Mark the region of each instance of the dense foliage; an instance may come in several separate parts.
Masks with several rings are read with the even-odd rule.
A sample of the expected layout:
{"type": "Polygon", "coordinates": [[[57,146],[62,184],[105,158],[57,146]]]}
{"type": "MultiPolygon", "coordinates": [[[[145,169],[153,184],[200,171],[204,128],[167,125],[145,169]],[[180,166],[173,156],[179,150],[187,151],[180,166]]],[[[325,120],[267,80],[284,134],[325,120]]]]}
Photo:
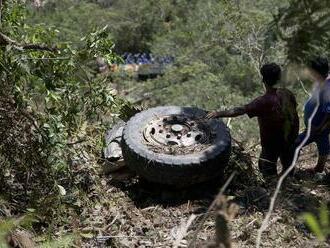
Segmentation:
{"type": "MultiPolygon", "coordinates": [[[[42,5],[37,7],[24,1],[5,0],[1,9],[1,23],[0,52],[0,167],[0,206],[8,204],[14,209],[13,214],[32,213],[37,224],[33,224],[34,230],[54,234],[60,226],[79,225],[72,220],[82,214],[85,205],[94,204],[101,198],[99,169],[102,162],[101,153],[104,131],[114,119],[122,105],[126,105],[126,100],[147,106],[164,105],[191,105],[210,110],[244,104],[263,91],[259,73],[260,66],[267,62],[276,62],[286,67],[291,62],[300,63],[313,54],[329,54],[329,10],[327,1],[267,0],[228,1],[224,0],[164,0],[160,1],[148,0],[55,0],[41,1],[42,5]],[[115,54],[121,55],[126,52],[135,53],[151,53],[157,56],[174,56],[174,60],[161,76],[139,81],[134,73],[109,71],[102,74],[98,73],[96,60],[103,57],[109,66],[122,60],[115,54]]],[[[250,150],[254,149],[258,137],[255,121],[242,117],[227,123],[232,127],[234,139],[238,137],[250,150]]],[[[286,69],[281,85],[297,89],[296,93],[300,103],[306,97],[297,82],[296,73],[286,69]]]]}
{"type": "Polygon", "coordinates": [[[2,9],[2,30],[13,42],[1,46],[0,55],[1,79],[0,96],[0,134],[1,138],[0,151],[0,171],[1,196],[10,202],[15,202],[15,211],[24,212],[36,208],[40,223],[50,224],[54,222],[54,216],[61,214],[63,202],[73,206],[77,200],[74,196],[81,190],[87,193],[93,190],[93,184],[97,179],[95,161],[99,160],[102,146],[102,137],[107,121],[111,120],[110,113],[120,105],[121,101],[116,99],[115,93],[107,80],[107,76],[96,75],[95,66],[95,59],[101,55],[110,63],[117,58],[112,51],[114,45],[109,37],[109,33],[106,28],[100,28],[82,38],[79,46],[74,46],[66,42],[55,43],[57,30],[42,24],[38,25],[26,25],[24,5],[16,1],[6,1],[2,9]]]}
{"type": "Polygon", "coordinates": [[[327,1],[315,1],[311,0],[301,1],[292,0],[288,6],[281,8],[275,17],[273,23],[278,38],[285,41],[287,48],[287,56],[290,61],[299,62],[303,62],[311,56],[320,55],[329,56],[329,43],[330,33],[329,29],[330,21],[329,10],[327,1]]]}

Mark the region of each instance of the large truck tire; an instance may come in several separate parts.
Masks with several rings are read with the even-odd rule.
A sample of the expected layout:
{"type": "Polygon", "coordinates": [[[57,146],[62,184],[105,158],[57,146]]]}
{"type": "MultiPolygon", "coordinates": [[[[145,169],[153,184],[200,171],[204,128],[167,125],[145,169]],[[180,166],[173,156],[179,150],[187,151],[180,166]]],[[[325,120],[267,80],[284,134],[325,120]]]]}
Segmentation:
{"type": "Polygon", "coordinates": [[[229,130],[222,121],[213,119],[209,120],[204,119],[206,112],[200,109],[191,107],[164,106],[149,109],[138,113],[130,119],[124,127],[122,139],[122,149],[125,162],[129,167],[139,175],[149,181],[164,184],[182,187],[207,181],[219,176],[222,174],[229,160],[231,149],[231,138],[229,130]]]}

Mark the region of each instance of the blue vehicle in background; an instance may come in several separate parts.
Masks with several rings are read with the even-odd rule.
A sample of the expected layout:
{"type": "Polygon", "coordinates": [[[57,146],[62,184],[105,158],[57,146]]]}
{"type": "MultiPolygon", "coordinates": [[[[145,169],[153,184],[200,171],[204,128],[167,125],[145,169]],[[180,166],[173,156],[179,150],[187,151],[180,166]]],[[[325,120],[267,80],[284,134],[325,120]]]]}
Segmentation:
{"type": "Polygon", "coordinates": [[[121,56],[123,61],[117,64],[119,70],[130,71],[136,74],[139,79],[144,80],[142,79],[152,78],[162,74],[167,67],[174,62],[174,56],[155,56],[151,53],[137,53],[135,54],[126,52],[121,56]]]}
{"type": "Polygon", "coordinates": [[[138,65],[145,64],[155,64],[155,63],[160,64],[167,65],[165,64],[170,64],[174,62],[174,57],[172,56],[156,56],[156,57],[151,53],[138,53],[136,54],[128,53],[127,52],[122,55],[122,59],[123,59],[125,64],[140,64],[138,65]]]}

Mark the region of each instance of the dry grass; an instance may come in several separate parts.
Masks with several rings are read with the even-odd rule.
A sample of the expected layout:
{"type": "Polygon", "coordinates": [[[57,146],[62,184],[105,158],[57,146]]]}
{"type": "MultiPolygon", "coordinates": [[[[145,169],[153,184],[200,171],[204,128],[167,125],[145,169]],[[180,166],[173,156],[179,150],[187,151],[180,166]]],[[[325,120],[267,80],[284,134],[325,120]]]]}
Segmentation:
{"type": "MultiPolygon", "coordinates": [[[[75,199],[65,199],[63,212],[65,215],[60,226],[52,227],[52,238],[61,237],[74,233],[76,238],[76,247],[171,247],[180,236],[184,226],[192,216],[197,216],[185,232],[183,239],[180,238],[180,246],[185,247],[193,238],[197,228],[226,178],[185,189],[179,190],[145,182],[124,169],[111,175],[102,175],[87,185],[88,191],[77,190],[73,195],[75,199]]],[[[318,182],[300,172],[298,177],[292,180],[287,180],[277,202],[275,212],[270,221],[270,226],[266,231],[263,238],[263,247],[330,247],[327,243],[320,244],[307,229],[300,218],[301,213],[305,211],[316,212],[320,202],[330,202],[329,186],[318,182]]],[[[232,202],[239,206],[237,216],[229,222],[231,232],[233,247],[254,247],[257,233],[269,204],[269,198],[276,185],[276,180],[264,184],[257,177],[254,166],[250,158],[238,148],[234,152],[230,167],[240,172],[234,179],[225,193],[230,204],[232,202]]],[[[209,217],[202,226],[197,236],[196,247],[207,247],[215,239],[216,227],[216,211],[212,211],[209,217]]],[[[305,149],[298,164],[301,169],[307,168],[315,162],[314,150],[305,149]]],[[[0,212],[10,212],[10,206],[1,203],[0,212]]],[[[40,236],[36,240],[42,241],[48,237],[40,236]]],[[[229,169],[227,175],[231,174],[229,169]]],[[[90,172],[95,170],[91,168],[90,172]]]]}
{"type": "MultiPolygon", "coordinates": [[[[183,248],[192,239],[196,228],[204,215],[221,185],[221,181],[197,186],[184,190],[179,191],[141,181],[135,178],[120,179],[120,182],[112,181],[111,176],[102,178],[103,193],[99,203],[90,208],[88,216],[83,222],[86,230],[91,231],[95,234],[94,238],[85,240],[85,247],[172,247],[182,223],[186,223],[193,214],[197,216],[187,231],[187,235],[181,243],[183,248]]],[[[270,226],[265,233],[263,240],[263,247],[330,247],[327,243],[320,244],[307,229],[300,218],[301,213],[305,211],[316,212],[321,201],[330,201],[329,187],[313,180],[300,173],[300,179],[288,180],[285,184],[279,198],[275,212],[270,222],[270,226]]],[[[255,242],[257,231],[260,226],[269,203],[269,197],[276,185],[275,180],[262,186],[242,182],[235,180],[226,192],[228,197],[239,206],[239,213],[230,224],[233,238],[233,247],[255,247],[255,242]]],[[[196,247],[206,247],[215,236],[215,217],[212,213],[210,218],[206,221],[198,234],[196,247]]],[[[304,168],[308,167],[311,163],[310,157],[305,155],[310,152],[309,150],[302,155],[299,165],[304,168]]]]}

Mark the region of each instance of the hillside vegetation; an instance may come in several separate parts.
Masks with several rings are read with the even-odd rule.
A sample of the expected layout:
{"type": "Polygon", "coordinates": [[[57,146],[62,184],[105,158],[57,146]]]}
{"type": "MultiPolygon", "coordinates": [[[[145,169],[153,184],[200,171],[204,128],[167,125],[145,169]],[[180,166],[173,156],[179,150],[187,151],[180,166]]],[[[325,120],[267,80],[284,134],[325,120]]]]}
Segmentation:
{"type": "MultiPolygon", "coordinates": [[[[177,237],[173,233],[192,214],[201,215],[205,213],[217,190],[208,186],[178,195],[165,189],[151,189],[133,179],[113,183],[112,177],[104,174],[102,169],[106,164],[101,153],[104,144],[103,133],[117,121],[123,106],[140,105],[144,108],[161,105],[195,106],[208,110],[222,109],[244,104],[263,92],[259,71],[263,63],[276,62],[282,66],[283,74],[280,86],[289,88],[295,93],[299,104],[299,115],[307,95],[303,87],[310,90],[311,82],[299,77],[299,69],[303,62],[312,55],[321,54],[330,57],[330,12],[327,1],[300,0],[248,0],[244,1],[210,0],[201,1],[193,0],[46,0],[36,7],[36,1],[1,0],[0,74],[0,167],[0,247],[4,246],[20,232],[29,240],[32,235],[34,242],[43,247],[170,247],[177,237]],[[174,60],[161,75],[141,81],[130,72],[109,71],[103,74],[98,72],[96,60],[102,57],[109,66],[122,62],[121,55],[125,53],[151,53],[158,56],[173,56],[174,60]]],[[[263,218],[265,194],[256,196],[254,190],[260,186],[259,178],[250,179],[258,174],[255,169],[259,138],[256,120],[242,117],[226,121],[231,130],[235,146],[240,152],[233,155],[230,165],[242,171],[227,194],[242,206],[232,225],[234,240],[238,247],[254,247],[257,230],[263,218]]],[[[302,221],[301,214],[306,211],[318,214],[317,209],[322,201],[330,202],[328,186],[318,185],[311,179],[303,181],[298,179],[287,186],[280,198],[272,229],[265,238],[265,247],[328,247],[326,243],[319,242],[302,221]]],[[[215,225],[213,220],[204,224],[199,242],[212,239],[215,225]]],[[[314,162],[313,150],[304,150],[300,166],[310,166],[314,162]]],[[[194,233],[190,232],[185,239],[191,240],[194,233]]]]}

